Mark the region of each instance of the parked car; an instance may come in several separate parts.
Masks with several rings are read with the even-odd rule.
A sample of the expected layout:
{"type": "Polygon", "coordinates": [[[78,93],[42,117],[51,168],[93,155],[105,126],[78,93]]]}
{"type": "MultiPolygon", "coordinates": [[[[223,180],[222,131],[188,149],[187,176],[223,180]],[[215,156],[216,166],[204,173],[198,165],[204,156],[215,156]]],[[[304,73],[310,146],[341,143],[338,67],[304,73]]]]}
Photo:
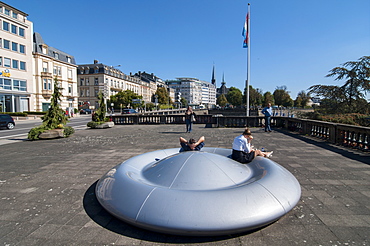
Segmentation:
{"type": "Polygon", "coordinates": [[[132,109],[123,109],[122,114],[133,114],[138,113],[136,110],[132,109]]]}
{"type": "Polygon", "coordinates": [[[92,112],[92,110],[90,109],[81,109],[80,112],[80,114],[91,114],[92,112]]]}
{"type": "Polygon", "coordinates": [[[10,115],[6,114],[0,114],[0,127],[6,127],[8,129],[13,129],[15,127],[15,123],[13,118],[10,115]]]}

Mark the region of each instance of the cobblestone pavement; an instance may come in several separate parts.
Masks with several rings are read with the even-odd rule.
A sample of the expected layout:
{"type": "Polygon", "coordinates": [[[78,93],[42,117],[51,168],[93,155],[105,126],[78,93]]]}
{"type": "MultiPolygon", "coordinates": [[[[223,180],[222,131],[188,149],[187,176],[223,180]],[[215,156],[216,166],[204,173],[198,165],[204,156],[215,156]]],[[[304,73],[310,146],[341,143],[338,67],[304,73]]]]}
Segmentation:
{"type": "Polygon", "coordinates": [[[254,147],[275,151],[272,159],[292,172],[301,184],[302,196],[296,207],[276,222],[264,228],[248,233],[218,237],[184,237],[160,234],[140,229],[115,219],[100,206],[95,197],[94,188],[98,179],[109,169],[127,159],[142,153],[159,149],[179,147],[178,137],[195,138],[204,135],[206,139],[206,146],[230,148],[233,138],[242,132],[242,128],[204,128],[204,125],[195,125],[193,133],[186,134],[184,125],[136,125],[120,126],[109,129],[95,130],[89,129],[79,130],[70,138],[53,140],[17,142],[0,146],[0,245],[175,245],[320,245],[370,245],[370,155],[348,150],[306,137],[278,130],[268,134],[258,128],[253,128],[254,147]]]}

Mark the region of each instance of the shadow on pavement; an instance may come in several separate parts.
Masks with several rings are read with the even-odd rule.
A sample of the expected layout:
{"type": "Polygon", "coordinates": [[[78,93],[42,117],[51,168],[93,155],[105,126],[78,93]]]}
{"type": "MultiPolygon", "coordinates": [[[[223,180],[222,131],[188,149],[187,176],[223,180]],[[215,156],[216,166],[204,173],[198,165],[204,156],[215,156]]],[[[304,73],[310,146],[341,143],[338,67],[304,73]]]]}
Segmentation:
{"type": "Polygon", "coordinates": [[[83,205],[86,212],[89,217],[96,223],[110,231],[120,234],[124,236],[141,240],[163,243],[195,243],[214,242],[223,240],[227,240],[233,238],[252,233],[256,230],[241,234],[213,237],[190,237],[173,235],[158,233],[146,230],[133,226],[122,221],[116,218],[109,213],[101,206],[96,197],[95,190],[98,180],[93,184],[92,184],[86,192],[83,199],[83,205]]]}
{"type": "Polygon", "coordinates": [[[291,132],[284,130],[278,129],[280,130],[275,130],[285,135],[296,138],[307,143],[307,144],[311,144],[325,149],[336,153],[344,156],[344,157],[352,159],[361,162],[365,164],[370,165],[370,156],[366,153],[359,150],[343,147],[338,145],[338,146],[329,143],[323,140],[314,138],[309,136],[302,135],[296,132],[291,132]]]}

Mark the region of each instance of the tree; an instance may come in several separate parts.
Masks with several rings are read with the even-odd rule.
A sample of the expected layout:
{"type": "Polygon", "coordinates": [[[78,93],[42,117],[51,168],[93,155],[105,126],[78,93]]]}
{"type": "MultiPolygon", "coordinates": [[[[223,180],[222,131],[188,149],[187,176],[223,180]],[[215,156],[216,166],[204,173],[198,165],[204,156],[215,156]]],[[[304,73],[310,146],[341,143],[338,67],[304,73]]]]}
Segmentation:
{"type": "Polygon", "coordinates": [[[106,113],[106,105],[104,101],[104,96],[102,92],[100,90],[97,97],[98,99],[99,106],[95,113],[93,117],[93,121],[99,122],[103,122],[105,121],[106,113]]]}
{"type": "Polygon", "coordinates": [[[280,87],[276,87],[276,88],[273,94],[275,102],[276,105],[281,106],[288,107],[293,106],[293,101],[290,96],[286,86],[282,86],[280,87]]]}
{"type": "Polygon", "coordinates": [[[343,64],[342,63],[343,67],[336,67],[329,71],[329,74],[326,75],[326,77],[331,77],[336,76],[335,80],[339,80],[346,79],[345,83],[342,87],[345,95],[348,99],[348,105],[351,110],[353,100],[358,100],[356,99],[364,98],[365,94],[370,91],[370,56],[363,56],[357,61],[350,61],[343,64]]]}
{"type": "Polygon", "coordinates": [[[228,102],[224,94],[221,94],[217,99],[216,103],[220,106],[223,107],[225,107],[226,106],[228,102]]]}
{"type": "Polygon", "coordinates": [[[227,101],[231,104],[235,106],[239,106],[242,105],[242,97],[243,97],[242,93],[238,88],[234,87],[230,87],[230,88],[226,96],[227,101]]]}
{"type": "Polygon", "coordinates": [[[272,106],[273,104],[274,106],[275,102],[273,95],[272,96],[271,92],[266,92],[265,94],[264,92],[263,99],[263,105],[268,105],[266,104],[271,103],[272,106]]]}
{"type": "Polygon", "coordinates": [[[156,95],[158,96],[158,103],[161,104],[172,104],[172,101],[169,96],[167,89],[164,87],[158,87],[155,94],[156,95]]]}
{"type": "Polygon", "coordinates": [[[129,107],[127,106],[132,105],[132,100],[135,99],[142,99],[142,96],[141,96],[130,90],[124,90],[126,91],[121,91],[114,95],[110,97],[109,103],[114,103],[114,107],[117,109],[118,109],[122,106],[124,108],[129,107]]]}
{"type": "Polygon", "coordinates": [[[65,113],[65,111],[60,108],[60,104],[62,93],[60,92],[64,89],[61,87],[59,87],[59,83],[57,77],[55,77],[54,80],[54,90],[51,99],[50,107],[46,113],[42,118],[45,129],[53,129],[57,128],[60,124],[64,125],[68,122],[68,118],[65,113]]]}
{"type": "MultiPolygon", "coordinates": [[[[262,90],[258,88],[256,89],[254,89],[250,84],[249,86],[249,98],[250,106],[257,106],[262,105],[263,101],[263,99],[262,90]]],[[[246,97],[246,89],[244,89],[243,103],[245,103],[246,97]]]]}
{"type": "Polygon", "coordinates": [[[295,101],[294,102],[294,106],[296,107],[300,107],[304,108],[308,103],[310,99],[311,98],[309,93],[307,93],[304,90],[300,91],[297,95],[297,97],[295,101]]]}
{"type": "Polygon", "coordinates": [[[356,61],[351,61],[343,64],[344,67],[338,67],[331,69],[326,77],[331,77],[336,76],[335,80],[339,80],[346,79],[344,85],[340,86],[314,85],[309,88],[309,92],[322,98],[318,111],[320,112],[329,114],[334,113],[369,113],[369,105],[364,98],[365,98],[366,93],[370,91],[370,56],[365,56],[356,61]]]}
{"type": "Polygon", "coordinates": [[[188,106],[188,102],[185,98],[181,97],[180,102],[181,102],[181,106],[184,108],[186,108],[188,106]]]}
{"type": "Polygon", "coordinates": [[[29,131],[28,135],[28,139],[35,140],[39,139],[40,134],[48,130],[63,129],[63,136],[68,137],[74,133],[74,129],[69,126],[64,126],[68,123],[68,118],[65,113],[65,111],[60,108],[60,105],[62,93],[60,92],[64,89],[61,87],[59,87],[59,82],[56,76],[54,79],[54,90],[51,99],[50,107],[46,113],[42,118],[43,123],[39,126],[33,128],[29,131]]]}

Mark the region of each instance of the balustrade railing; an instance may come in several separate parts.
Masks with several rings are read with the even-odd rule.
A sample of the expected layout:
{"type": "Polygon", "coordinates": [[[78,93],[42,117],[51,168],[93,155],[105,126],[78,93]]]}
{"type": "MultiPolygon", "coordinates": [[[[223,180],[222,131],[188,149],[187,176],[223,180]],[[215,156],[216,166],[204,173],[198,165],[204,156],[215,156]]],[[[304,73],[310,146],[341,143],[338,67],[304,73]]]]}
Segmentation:
{"type": "MultiPolygon", "coordinates": [[[[277,117],[272,117],[271,121],[272,127],[278,127],[285,128],[291,131],[295,131],[301,134],[308,135],[332,143],[365,151],[370,151],[370,127],[363,127],[313,120],[284,117],[279,116],[277,117]]],[[[195,123],[193,124],[203,124],[207,127],[264,127],[264,116],[251,116],[247,117],[243,116],[228,116],[204,114],[204,115],[199,114],[195,123]]],[[[136,115],[115,115],[111,116],[112,121],[117,125],[138,124],[185,124],[185,117],[183,114],[179,115],[150,115],[138,114],[136,115]]]]}

